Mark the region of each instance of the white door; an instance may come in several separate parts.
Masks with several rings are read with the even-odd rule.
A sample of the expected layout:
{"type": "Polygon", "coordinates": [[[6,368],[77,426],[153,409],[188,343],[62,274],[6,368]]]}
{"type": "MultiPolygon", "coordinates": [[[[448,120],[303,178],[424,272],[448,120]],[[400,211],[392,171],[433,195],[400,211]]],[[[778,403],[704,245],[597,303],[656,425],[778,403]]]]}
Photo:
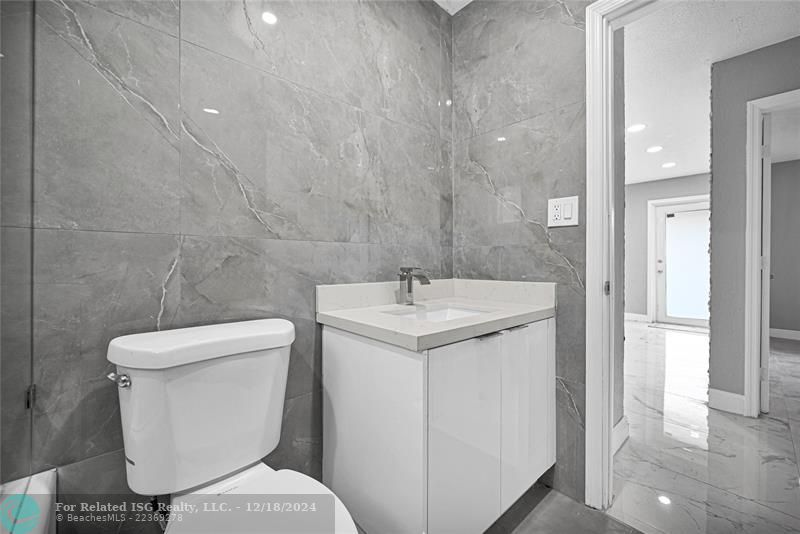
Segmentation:
{"type": "Polygon", "coordinates": [[[765,413],[769,412],[769,372],[770,338],[769,330],[770,320],[770,289],[771,271],[770,267],[771,249],[771,169],[772,163],[770,150],[771,142],[771,114],[764,114],[762,120],[762,236],[761,243],[762,267],[761,274],[762,278],[761,327],[761,347],[760,356],[761,362],[760,397],[760,411],[765,413]]]}
{"type": "Polygon", "coordinates": [[[656,322],[707,327],[709,318],[710,269],[709,241],[710,237],[710,211],[708,201],[681,204],[661,205],[656,208],[656,322]]]}

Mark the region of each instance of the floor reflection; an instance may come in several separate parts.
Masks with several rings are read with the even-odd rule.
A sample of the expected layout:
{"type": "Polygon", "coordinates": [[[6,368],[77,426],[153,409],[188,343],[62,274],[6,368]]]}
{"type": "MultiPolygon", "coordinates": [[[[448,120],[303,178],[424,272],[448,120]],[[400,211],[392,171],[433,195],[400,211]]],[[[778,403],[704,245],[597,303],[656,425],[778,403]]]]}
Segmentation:
{"type": "Polygon", "coordinates": [[[795,446],[800,434],[800,342],[773,340],[770,413],[757,419],[746,418],[708,408],[708,334],[695,331],[682,331],[654,328],[642,323],[627,323],[626,327],[625,364],[625,411],[630,427],[630,438],[615,456],[615,501],[608,514],[644,532],[691,533],[770,532],[800,532],[800,474],[795,446]]]}

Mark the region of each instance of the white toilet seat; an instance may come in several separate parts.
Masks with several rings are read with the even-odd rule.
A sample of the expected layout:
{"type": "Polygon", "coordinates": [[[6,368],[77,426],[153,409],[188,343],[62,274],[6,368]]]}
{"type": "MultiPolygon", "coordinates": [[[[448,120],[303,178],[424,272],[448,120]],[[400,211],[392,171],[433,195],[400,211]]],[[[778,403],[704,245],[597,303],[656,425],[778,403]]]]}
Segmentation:
{"type": "MultiPolygon", "coordinates": [[[[290,470],[275,471],[261,462],[253,466],[230,477],[186,493],[173,495],[171,505],[175,508],[191,504],[198,505],[204,502],[204,496],[219,495],[279,495],[283,494],[332,495],[334,499],[335,527],[333,531],[337,534],[359,534],[347,509],[335,494],[320,482],[304,474],[290,470]]],[[[164,534],[189,534],[193,532],[192,521],[170,521],[164,534]]],[[[234,528],[228,531],[233,534],[237,531],[234,528]]],[[[191,519],[202,520],[198,516],[191,519]]]]}

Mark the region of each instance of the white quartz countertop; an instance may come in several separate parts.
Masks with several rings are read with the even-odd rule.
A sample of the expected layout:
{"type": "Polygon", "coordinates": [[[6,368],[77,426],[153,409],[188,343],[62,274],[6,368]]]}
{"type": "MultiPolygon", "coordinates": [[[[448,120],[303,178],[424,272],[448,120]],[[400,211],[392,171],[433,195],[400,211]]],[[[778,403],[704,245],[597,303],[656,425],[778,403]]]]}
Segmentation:
{"type": "MultiPolygon", "coordinates": [[[[455,292],[442,284],[450,283],[452,288],[453,280],[437,281],[437,286],[427,291],[432,298],[419,299],[415,305],[403,305],[392,303],[373,305],[376,298],[366,298],[364,292],[354,298],[352,304],[361,303],[359,307],[342,307],[323,302],[328,297],[320,288],[336,286],[318,286],[318,304],[317,319],[319,323],[414,351],[420,351],[465,340],[532,322],[552,318],[555,314],[555,288],[539,288],[513,291],[518,288],[497,286],[503,282],[488,282],[494,290],[488,292],[485,285],[477,288],[473,295],[464,297],[465,289],[475,289],[477,281],[469,281],[470,287],[459,290],[458,281],[455,292]],[[474,315],[435,322],[419,318],[427,312],[449,308],[481,312],[474,315]],[[500,300],[504,296],[518,301],[500,300]]],[[[363,289],[376,284],[352,284],[363,289]]],[[[337,287],[333,295],[342,296],[341,287],[337,287]]],[[[534,284],[507,282],[506,284],[534,284]]],[[[548,287],[554,284],[540,284],[548,287]]]]}

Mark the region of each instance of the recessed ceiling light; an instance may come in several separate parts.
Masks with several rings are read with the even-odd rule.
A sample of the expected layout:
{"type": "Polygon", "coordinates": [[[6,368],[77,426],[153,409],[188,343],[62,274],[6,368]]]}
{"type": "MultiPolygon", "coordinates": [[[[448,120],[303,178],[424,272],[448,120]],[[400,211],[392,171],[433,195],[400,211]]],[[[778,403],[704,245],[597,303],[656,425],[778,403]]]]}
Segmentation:
{"type": "Polygon", "coordinates": [[[506,137],[500,136],[502,137],[498,137],[497,140],[498,142],[502,142],[506,141],[506,137]]]}
{"type": "Polygon", "coordinates": [[[262,21],[270,25],[273,25],[277,23],[277,17],[273,13],[266,11],[265,10],[262,14],[262,21]]]}
{"type": "Polygon", "coordinates": [[[203,108],[203,111],[209,114],[217,115],[220,114],[219,110],[212,108],[203,108]]]}
{"type": "Polygon", "coordinates": [[[671,498],[670,500],[667,496],[661,495],[658,498],[659,502],[662,504],[667,505],[671,504],[671,498]]]}
{"type": "Polygon", "coordinates": [[[646,125],[641,123],[637,123],[632,125],[627,128],[627,131],[631,133],[641,132],[642,131],[647,127],[646,125]]]}
{"type": "Polygon", "coordinates": [[[647,153],[655,153],[659,152],[663,150],[663,147],[658,145],[656,145],[654,146],[648,147],[646,150],[647,153]]]}
{"type": "Polygon", "coordinates": [[[676,162],[667,162],[663,164],[662,163],[662,168],[663,168],[667,169],[676,167],[676,162]]]}

